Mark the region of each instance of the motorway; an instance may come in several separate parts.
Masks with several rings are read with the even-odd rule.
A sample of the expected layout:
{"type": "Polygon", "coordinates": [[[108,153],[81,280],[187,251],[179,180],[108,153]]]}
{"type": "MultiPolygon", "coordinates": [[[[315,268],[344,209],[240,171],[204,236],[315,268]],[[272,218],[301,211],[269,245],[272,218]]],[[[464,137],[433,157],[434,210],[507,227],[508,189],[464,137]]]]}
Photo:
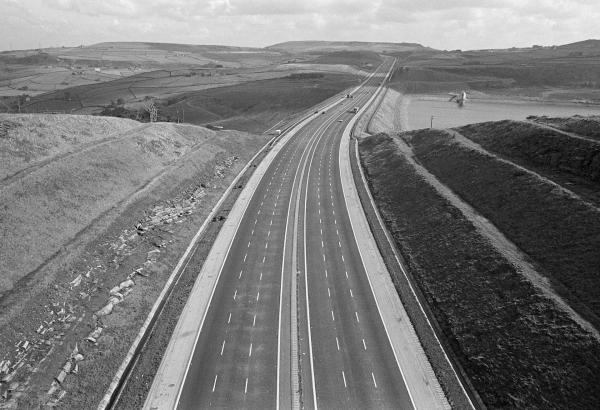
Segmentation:
{"type": "Polygon", "coordinates": [[[176,401],[177,408],[244,408],[257,409],[301,407],[308,408],[414,408],[380,315],[355,240],[345,203],[339,169],[338,154],[342,132],[354,114],[349,112],[352,107],[365,105],[391,67],[390,59],[354,93],[354,97],[336,105],[306,124],[281,148],[263,176],[247,206],[228,249],[181,388],[176,401]]]}

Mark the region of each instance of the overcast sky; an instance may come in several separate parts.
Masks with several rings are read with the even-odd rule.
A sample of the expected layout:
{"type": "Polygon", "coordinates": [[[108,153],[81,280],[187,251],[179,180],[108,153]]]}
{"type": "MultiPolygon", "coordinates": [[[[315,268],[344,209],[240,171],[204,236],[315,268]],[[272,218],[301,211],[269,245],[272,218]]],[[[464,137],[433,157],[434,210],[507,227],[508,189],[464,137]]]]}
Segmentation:
{"type": "Polygon", "coordinates": [[[250,46],[260,47],[291,40],[348,40],[402,42],[416,42],[439,49],[457,49],[503,48],[519,46],[563,44],[593,38],[600,38],[600,0],[296,0],[0,0],[0,50],[90,44],[107,41],[139,41],[250,46]]]}

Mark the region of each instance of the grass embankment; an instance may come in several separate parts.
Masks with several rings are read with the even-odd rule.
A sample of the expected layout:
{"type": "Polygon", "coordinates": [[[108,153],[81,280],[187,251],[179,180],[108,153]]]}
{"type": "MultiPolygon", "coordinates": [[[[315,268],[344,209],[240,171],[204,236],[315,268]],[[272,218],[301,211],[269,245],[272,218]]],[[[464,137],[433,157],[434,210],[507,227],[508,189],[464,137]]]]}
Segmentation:
{"type": "Polygon", "coordinates": [[[410,142],[419,161],[433,174],[480,213],[488,219],[540,267],[540,273],[550,279],[554,288],[574,309],[600,329],[600,278],[598,274],[600,263],[600,212],[579,200],[561,191],[555,186],[510,164],[455,143],[446,132],[424,130],[413,134],[410,142]]]}
{"type": "Polygon", "coordinates": [[[582,136],[594,139],[600,141],[600,116],[579,117],[577,116],[567,118],[561,117],[548,117],[544,116],[540,117],[532,116],[527,118],[538,123],[551,126],[564,131],[578,134],[582,136]]]}
{"type": "Polygon", "coordinates": [[[377,53],[372,51],[362,50],[351,51],[347,50],[348,51],[339,51],[324,53],[315,59],[308,62],[319,64],[344,64],[357,67],[363,69],[373,70],[374,69],[381,64],[382,60],[381,56],[377,53]]]}
{"type": "MultiPolygon", "coordinates": [[[[425,181],[405,159],[390,136],[381,134],[361,141],[359,148],[371,191],[386,224],[430,306],[448,342],[485,404],[491,408],[594,408],[600,400],[600,393],[597,388],[600,378],[600,344],[582,329],[550,300],[539,295],[531,284],[486,240],[462,214],[425,181]]],[[[444,152],[438,150],[438,155],[443,158],[444,152]]]]}
{"type": "MultiPolygon", "coordinates": [[[[24,132],[20,131],[21,125],[8,131],[2,143],[12,147],[11,151],[2,153],[9,158],[3,164],[12,164],[13,168],[2,168],[3,175],[11,175],[23,168],[23,158],[29,159],[29,163],[42,160],[42,166],[9,181],[1,186],[0,206],[3,210],[0,250],[0,294],[10,290],[14,284],[34,271],[96,219],[113,207],[141,191],[155,179],[182,161],[199,164],[209,161],[219,152],[224,150],[223,145],[235,141],[239,144],[251,143],[258,137],[231,131],[222,135],[203,128],[162,123],[124,133],[107,143],[88,146],[83,149],[73,149],[80,140],[93,141],[104,135],[103,120],[94,121],[101,126],[87,128],[91,135],[84,138],[81,130],[56,129],[53,121],[44,116],[22,116],[17,120],[23,123],[29,121],[24,132]],[[70,155],[56,155],[53,161],[51,155],[57,148],[63,153],[74,150],[70,155]]],[[[123,119],[124,124],[116,127],[122,129],[137,123],[123,119]]],[[[84,122],[86,117],[78,117],[75,122],[84,122]]],[[[74,121],[66,117],[66,124],[74,121]]],[[[110,119],[116,123],[122,120],[110,119]]]]}
{"type": "MultiPolygon", "coordinates": [[[[0,223],[2,234],[0,249],[3,276],[0,321],[0,360],[11,360],[7,373],[2,369],[2,377],[10,377],[12,382],[0,384],[0,406],[36,408],[58,402],[66,408],[90,408],[97,405],[166,280],[197,230],[232,179],[265,141],[265,137],[232,131],[214,132],[197,126],[168,124],[141,124],[121,119],[59,116],[54,122],[45,120],[47,116],[25,115],[12,120],[4,138],[9,144],[27,136],[35,146],[54,146],[56,142],[84,139],[77,128],[70,131],[57,126],[58,134],[53,134],[56,123],[74,121],[82,127],[84,120],[139,124],[135,128],[117,134],[109,142],[99,137],[105,127],[88,125],[89,136],[84,150],[62,143],[57,152],[27,153],[34,165],[1,186],[0,206],[4,209],[0,223]],[[84,359],[78,363],[78,371],[70,373],[52,394],[48,390],[76,345],[84,359]],[[109,291],[131,276],[134,285],[121,294],[123,300],[109,313],[99,313],[110,299],[109,291]],[[95,344],[84,339],[97,328],[104,329],[95,344]]],[[[221,222],[215,221],[209,230],[214,238],[221,222]]],[[[218,216],[222,220],[227,214],[227,207],[218,216]]],[[[29,144],[15,144],[23,151],[29,144]]],[[[210,248],[210,236],[202,247],[210,248]]]]}
{"type": "MultiPolygon", "coordinates": [[[[520,165],[533,170],[558,183],[600,206],[600,143],[595,143],[589,140],[574,138],[554,130],[540,127],[528,123],[506,120],[502,121],[469,125],[456,129],[459,133],[479,144],[486,149],[520,165]]],[[[578,129],[586,123],[586,119],[576,120],[563,119],[565,124],[571,124],[573,128],[578,129]]]]}

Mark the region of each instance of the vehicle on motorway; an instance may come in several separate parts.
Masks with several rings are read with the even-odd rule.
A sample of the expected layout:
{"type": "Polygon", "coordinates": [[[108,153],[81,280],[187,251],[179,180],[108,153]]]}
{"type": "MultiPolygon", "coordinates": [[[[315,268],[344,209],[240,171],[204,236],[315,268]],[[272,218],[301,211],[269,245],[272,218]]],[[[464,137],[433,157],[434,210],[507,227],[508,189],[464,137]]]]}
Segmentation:
{"type": "Polygon", "coordinates": [[[359,111],[359,107],[357,107],[355,106],[352,110],[351,112],[353,113],[357,113],[359,111]]]}

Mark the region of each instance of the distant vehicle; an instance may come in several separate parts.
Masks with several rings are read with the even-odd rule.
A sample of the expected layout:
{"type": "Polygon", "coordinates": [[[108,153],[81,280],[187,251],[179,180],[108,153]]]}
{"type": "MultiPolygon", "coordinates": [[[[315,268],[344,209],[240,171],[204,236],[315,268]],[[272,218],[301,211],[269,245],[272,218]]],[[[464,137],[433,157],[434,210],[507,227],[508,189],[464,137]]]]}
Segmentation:
{"type": "Polygon", "coordinates": [[[357,113],[359,111],[359,107],[354,107],[351,112],[353,113],[357,113]]]}
{"type": "Polygon", "coordinates": [[[341,120],[337,120],[337,122],[343,122],[343,120],[339,119],[341,120]]]}
{"type": "Polygon", "coordinates": [[[455,101],[458,105],[460,107],[464,106],[467,100],[467,92],[463,90],[462,92],[458,93],[449,93],[450,97],[449,101],[455,101]]]}
{"type": "Polygon", "coordinates": [[[219,125],[208,124],[207,127],[208,128],[214,130],[222,130],[223,128],[223,126],[219,125]]]}
{"type": "Polygon", "coordinates": [[[349,94],[346,94],[346,98],[353,98],[353,95],[349,94]]]}
{"type": "Polygon", "coordinates": [[[272,134],[275,135],[281,135],[282,131],[279,129],[277,129],[273,131],[272,134]]]}
{"type": "Polygon", "coordinates": [[[327,111],[322,111],[321,114],[325,114],[326,112],[327,111]]]}

